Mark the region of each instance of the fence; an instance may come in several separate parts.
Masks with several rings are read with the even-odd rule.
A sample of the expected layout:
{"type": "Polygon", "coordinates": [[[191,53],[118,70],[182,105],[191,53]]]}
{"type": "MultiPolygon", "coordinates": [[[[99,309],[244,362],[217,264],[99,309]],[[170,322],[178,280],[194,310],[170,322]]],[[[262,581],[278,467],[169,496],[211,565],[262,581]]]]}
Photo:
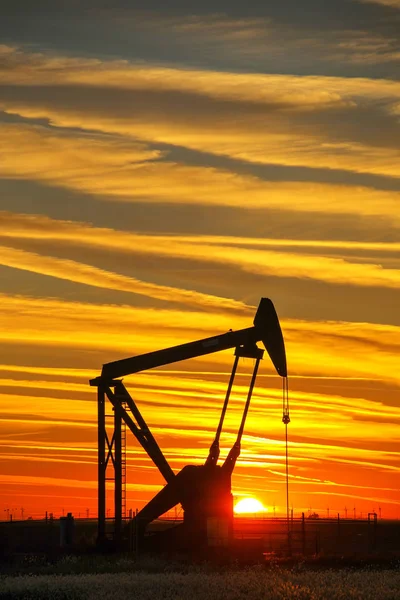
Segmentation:
{"type": "MultiPolygon", "coordinates": [[[[311,555],[362,555],[374,553],[400,553],[400,521],[377,520],[376,516],[367,520],[339,519],[293,519],[289,521],[289,528],[286,519],[272,518],[234,518],[233,538],[237,543],[261,548],[264,553],[311,555]]],[[[0,547],[19,552],[44,552],[60,547],[60,521],[56,519],[0,522],[0,547]]],[[[97,537],[97,519],[75,519],[74,528],[74,546],[81,548],[95,545],[97,537]]],[[[151,524],[150,530],[154,533],[169,529],[182,522],[178,513],[173,513],[151,524]]],[[[130,550],[135,551],[137,544],[131,520],[127,519],[125,531],[128,538],[130,550]]],[[[108,519],[107,526],[111,538],[113,531],[113,519],[108,519]]],[[[213,541],[218,546],[218,540],[213,541]]]]}

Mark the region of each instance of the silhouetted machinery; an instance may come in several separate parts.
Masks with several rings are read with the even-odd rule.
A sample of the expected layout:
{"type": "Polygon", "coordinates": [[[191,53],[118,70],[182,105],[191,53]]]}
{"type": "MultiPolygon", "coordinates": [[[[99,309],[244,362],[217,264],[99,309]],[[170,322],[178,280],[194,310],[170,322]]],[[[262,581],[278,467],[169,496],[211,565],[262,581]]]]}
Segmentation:
{"type": "Polygon", "coordinates": [[[161,490],[134,518],[137,537],[144,543],[146,527],[164,513],[181,503],[184,513],[183,523],[168,536],[168,544],[183,548],[202,547],[217,539],[224,544],[230,539],[233,522],[233,499],[231,491],[231,476],[241,449],[241,440],[260,361],[265,351],[256,346],[260,340],[267,351],[278,374],[286,380],[287,374],[285,347],[279,322],[272,300],[262,297],[251,328],[232,331],[213,337],[105,364],[100,376],[89,383],[98,388],[98,538],[100,543],[106,538],[106,480],[107,465],[113,467],[115,523],[114,533],[116,542],[121,541],[123,536],[123,518],[125,509],[123,443],[122,426],[124,422],[142,446],[164,477],[166,484],[161,490]],[[119,378],[153,368],[224,350],[235,347],[233,366],[216,434],[204,465],[186,465],[177,475],[173,472],[134,401],[119,378]],[[236,441],[222,464],[218,465],[220,449],[219,441],[240,356],[255,359],[254,368],[236,441]],[[113,407],[113,432],[110,437],[106,427],[106,397],[113,407]]]}

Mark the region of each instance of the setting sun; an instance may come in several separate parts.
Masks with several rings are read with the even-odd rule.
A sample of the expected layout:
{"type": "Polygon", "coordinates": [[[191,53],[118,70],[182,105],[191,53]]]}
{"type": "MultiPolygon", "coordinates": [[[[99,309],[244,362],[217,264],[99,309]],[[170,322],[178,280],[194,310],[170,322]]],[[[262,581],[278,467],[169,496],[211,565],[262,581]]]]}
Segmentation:
{"type": "Polygon", "coordinates": [[[244,498],[236,504],[234,508],[234,512],[238,514],[250,513],[265,512],[268,510],[260,501],[254,498],[244,498]]]}

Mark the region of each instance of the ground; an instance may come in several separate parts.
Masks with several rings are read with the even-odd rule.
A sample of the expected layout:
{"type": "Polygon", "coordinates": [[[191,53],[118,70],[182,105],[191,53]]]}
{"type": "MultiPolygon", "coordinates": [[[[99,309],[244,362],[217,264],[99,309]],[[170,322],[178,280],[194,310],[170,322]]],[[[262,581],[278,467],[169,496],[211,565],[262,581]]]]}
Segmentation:
{"type": "Polygon", "coordinates": [[[179,600],[240,600],[292,600],[395,600],[400,599],[400,566],[392,564],[390,568],[375,567],[351,568],[328,568],[324,566],[316,568],[301,562],[288,566],[261,564],[244,567],[233,565],[215,567],[205,564],[171,563],[149,559],[134,563],[127,557],[114,558],[92,557],[88,560],[67,556],[55,564],[29,564],[29,559],[17,571],[11,567],[0,576],[0,598],[10,600],[32,599],[85,600],[109,598],[144,600],[170,599],[179,600]]]}

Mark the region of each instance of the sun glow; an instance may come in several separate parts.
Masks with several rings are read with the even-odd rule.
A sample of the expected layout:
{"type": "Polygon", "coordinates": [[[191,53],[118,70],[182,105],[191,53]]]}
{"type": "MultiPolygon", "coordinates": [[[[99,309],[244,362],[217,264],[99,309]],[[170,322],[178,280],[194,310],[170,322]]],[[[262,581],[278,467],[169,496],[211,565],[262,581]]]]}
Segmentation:
{"type": "Polygon", "coordinates": [[[243,498],[235,505],[234,510],[235,514],[254,513],[267,512],[268,509],[258,500],[254,498],[243,498]]]}

